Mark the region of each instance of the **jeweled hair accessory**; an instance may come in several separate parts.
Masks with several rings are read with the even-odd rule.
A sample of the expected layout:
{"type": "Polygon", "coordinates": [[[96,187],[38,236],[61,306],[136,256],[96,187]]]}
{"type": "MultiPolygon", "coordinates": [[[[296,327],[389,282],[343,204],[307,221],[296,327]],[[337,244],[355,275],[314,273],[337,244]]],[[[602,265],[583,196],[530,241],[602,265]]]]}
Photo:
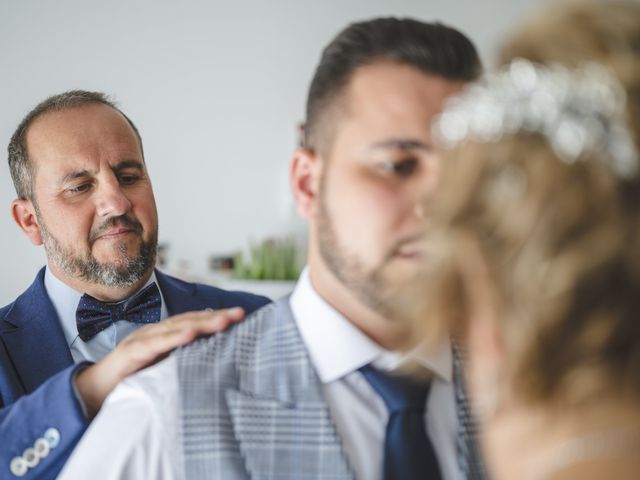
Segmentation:
{"type": "Polygon", "coordinates": [[[570,69],[559,65],[541,66],[522,59],[517,59],[497,73],[488,75],[481,81],[473,85],[460,95],[452,98],[434,125],[434,134],[446,147],[452,147],[466,139],[471,139],[483,142],[496,142],[506,135],[524,131],[544,135],[563,163],[571,164],[588,152],[603,152],[616,174],[627,179],[638,173],[638,154],[624,119],[625,93],[618,81],[602,65],[588,64],[580,68],[570,69]]]}

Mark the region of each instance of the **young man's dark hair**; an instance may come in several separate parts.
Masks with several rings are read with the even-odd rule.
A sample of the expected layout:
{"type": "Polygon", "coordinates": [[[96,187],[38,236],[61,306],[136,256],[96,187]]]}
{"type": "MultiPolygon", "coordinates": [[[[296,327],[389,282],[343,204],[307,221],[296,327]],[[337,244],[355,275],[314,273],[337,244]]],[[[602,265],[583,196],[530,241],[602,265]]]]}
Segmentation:
{"type": "Polygon", "coordinates": [[[327,149],[330,145],[334,131],[328,127],[335,124],[334,120],[326,120],[339,109],[339,98],[355,71],[360,67],[381,60],[392,61],[413,66],[427,74],[439,76],[451,81],[472,81],[480,75],[482,68],[478,53],[469,39],[459,31],[439,23],[425,23],[413,19],[379,18],[352,24],[342,31],[324,50],[310,86],[307,102],[304,146],[310,150],[327,149]]]}

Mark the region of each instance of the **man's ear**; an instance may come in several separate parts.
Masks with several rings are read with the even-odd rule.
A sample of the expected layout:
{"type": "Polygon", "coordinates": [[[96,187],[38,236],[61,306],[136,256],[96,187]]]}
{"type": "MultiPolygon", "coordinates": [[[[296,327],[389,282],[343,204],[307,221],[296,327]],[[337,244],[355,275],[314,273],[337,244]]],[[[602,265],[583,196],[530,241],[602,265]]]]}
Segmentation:
{"type": "Polygon", "coordinates": [[[290,164],[290,183],[297,211],[303,217],[307,219],[314,215],[316,209],[319,196],[320,179],[322,174],[321,169],[321,160],[318,155],[306,149],[299,148],[295,151],[290,164]]]}
{"type": "Polygon", "coordinates": [[[11,205],[11,210],[12,216],[17,225],[21,228],[34,245],[38,246],[43,244],[40,228],[35,212],[34,206],[31,200],[21,199],[15,199],[11,205]]]}

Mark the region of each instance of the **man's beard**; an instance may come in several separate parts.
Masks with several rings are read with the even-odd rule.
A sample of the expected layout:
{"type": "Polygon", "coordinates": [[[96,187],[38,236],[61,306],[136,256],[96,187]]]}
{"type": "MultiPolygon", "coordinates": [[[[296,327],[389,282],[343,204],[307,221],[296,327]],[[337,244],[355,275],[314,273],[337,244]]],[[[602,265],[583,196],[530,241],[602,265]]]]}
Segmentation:
{"type": "MultiPolygon", "coordinates": [[[[86,256],[80,256],[71,248],[64,245],[49,232],[42,220],[40,213],[36,206],[36,214],[38,218],[42,238],[48,259],[54,263],[69,277],[81,279],[94,284],[115,288],[127,288],[138,282],[155,264],[157,241],[157,230],[153,233],[152,238],[148,241],[141,240],[139,252],[132,256],[126,254],[127,247],[124,243],[113,247],[118,251],[120,258],[115,262],[101,263],[90,253],[86,256]]],[[[117,226],[126,226],[141,236],[142,228],[141,224],[137,221],[125,216],[111,218],[99,227],[98,232],[117,226]]]]}
{"type": "Polygon", "coordinates": [[[367,269],[361,260],[354,253],[348,253],[345,247],[339,241],[330,215],[326,204],[325,187],[321,184],[318,211],[318,243],[320,255],[330,271],[356,298],[373,311],[385,316],[389,311],[384,300],[392,286],[384,276],[384,268],[390,256],[386,256],[376,268],[367,269]]]}

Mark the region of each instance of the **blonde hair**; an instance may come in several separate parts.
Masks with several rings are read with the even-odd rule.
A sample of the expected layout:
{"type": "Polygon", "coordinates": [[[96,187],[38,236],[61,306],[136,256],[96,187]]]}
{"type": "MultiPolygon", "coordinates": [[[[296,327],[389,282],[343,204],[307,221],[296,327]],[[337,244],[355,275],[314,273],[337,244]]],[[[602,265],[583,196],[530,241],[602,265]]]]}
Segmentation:
{"type": "MultiPolygon", "coordinates": [[[[506,382],[519,400],[534,404],[578,405],[594,400],[595,396],[619,391],[640,399],[640,182],[637,176],[625,179],[617,175],[601,157],[603,153],[590,152],[574,163],[562,162],[543,135],[521,131],[487,143],[469,139],[444,157],[441,189],[429,204],[431,227],[429,238],[431,248],[421,294],[413,304],[420,312],[422,333],[464,330],[468,318],[470,297],[465,289],[464,267],[470,257],[469,241],[477,246],[489,269],[490,281],[495,287],[499,321],[506,355],[506,382]]],[[[628,118],[636,143],[640,146],[640,56],[640,4],[604,3],[572,3],[552,8],[523,27],[503,51],[504,62],[520,56],[541,63],[559,62],[571,67],[591,60],[609,66],[621,81],[628,94],[628,118]]]]}
{"type": "Polygon", "coordinates": [[[442,192],[431,206],[433,226],[430,237],[427,307],[428,326],[444,320],[455,329],[462,329],[469,313],[467,308],[468,296],[464,289],[463,266],[469,260],[468,239],[477,245],[489,268],[497,299],[508,364],[508,382],[522,399],[533,402],[581,403],[595,395],[625,386],[640,395],[640,289],[639,194],[636,183],[625,185],[604,163],[595,158],[567,164],[559,160],[545,139],[537,135],[519,133],[495,143],[466,143],[446,157],[442,192]]]}

